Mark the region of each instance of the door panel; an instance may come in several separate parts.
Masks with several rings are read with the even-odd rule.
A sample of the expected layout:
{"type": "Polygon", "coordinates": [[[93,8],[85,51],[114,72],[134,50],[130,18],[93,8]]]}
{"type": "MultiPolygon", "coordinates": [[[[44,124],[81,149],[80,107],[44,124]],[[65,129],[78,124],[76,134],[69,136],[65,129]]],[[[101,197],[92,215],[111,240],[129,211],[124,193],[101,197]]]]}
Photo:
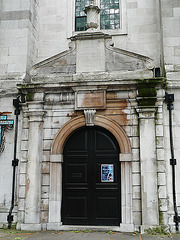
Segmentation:
{"type": "Polygon", "coordinates": [[[113,135],[103,128],[97,127],[87,127],[79,130],[72,134],[65,145],[64,152],[63,175],[63,190],[62,213],[62,218],[63,224],[90,225],[120,225],[120,176],[119,153],[119,147],[117,142],[113,135]]]}
{"type": "Polygon", "coordinates": [[[69,163],[67,166],[67,174],[68,178],[67,180],[67,184],[74,184],[78,183],[77,184],[81,183],[82,185],[82,183],[87,184],[87,163],[69,163]]]}

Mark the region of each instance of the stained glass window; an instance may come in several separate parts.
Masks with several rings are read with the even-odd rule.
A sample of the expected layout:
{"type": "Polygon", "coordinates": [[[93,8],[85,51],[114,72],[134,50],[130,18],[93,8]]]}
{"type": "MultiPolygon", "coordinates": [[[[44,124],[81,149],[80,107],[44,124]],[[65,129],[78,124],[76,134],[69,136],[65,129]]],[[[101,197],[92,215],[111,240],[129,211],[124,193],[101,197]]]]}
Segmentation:
{"type": "MultiPolygon", "coordinates": [[[[120,15],[119,4],[119,0],[101,0],[100,3],[100,10],[101,8],[100,17],[100,29],[116,29],[120,28],[120,15]]],[[[89,0],[76,0],[76,5],[75,24],[75,30],[78,31],[83,31],[87,30],[86,26],[87,20],[86,13],[85,15],[84,10],[85,6],[89,5],[89,0]]]]}

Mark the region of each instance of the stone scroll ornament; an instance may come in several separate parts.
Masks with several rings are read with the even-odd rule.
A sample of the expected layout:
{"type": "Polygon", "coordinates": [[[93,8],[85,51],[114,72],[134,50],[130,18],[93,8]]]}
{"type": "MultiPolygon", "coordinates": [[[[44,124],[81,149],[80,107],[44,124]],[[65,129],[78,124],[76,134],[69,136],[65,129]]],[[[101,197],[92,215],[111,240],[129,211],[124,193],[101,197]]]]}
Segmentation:
{"type": "Polygon", "coordinates": [[[7,114],[11,114],[11,112],[2,112],[4,113],[0,113],[0,154],[4,151],[5,147],[5,138],[4,133],[9,130],[12,130],[14,125],[14,120],[7,120],[7,114]]]}

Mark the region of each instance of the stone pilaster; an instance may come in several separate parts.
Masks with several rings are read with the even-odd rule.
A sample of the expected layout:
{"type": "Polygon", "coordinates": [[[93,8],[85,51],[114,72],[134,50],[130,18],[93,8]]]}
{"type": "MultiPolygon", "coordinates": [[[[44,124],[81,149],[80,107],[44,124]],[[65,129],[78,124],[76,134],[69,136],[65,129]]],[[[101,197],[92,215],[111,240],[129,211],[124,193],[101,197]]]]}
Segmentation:
{"type": "Polygon", "coordinates": [[[40,230],[41,228],[40,220],[41,202],[41,168],[42,154],[43,132],[43,118],[44,114],[43,107],[43,102],[37,101],[32,102],[28,102],[28,109],[27,114],[29,118],[29,125],[28,148],[27,168],[26,189],[26,194],[25,217],[25,224],[21,225],[21,229],[31,230],[31,225],[33,225],[33,229],[40,230]]]}
{"type": "Polygon", "coordinates": [[[47,230],[60,230],[61,224],[62,226],[61,219],[61,215],[62,195],[62,170],[63,156],[62,154],[56,155],[50,155],[50,184],[49,203],[49,222],[47,225],[47,230]]]}
{"type": "Polygon", "coordinates": [[[140,147],[140,155],[141,177],[141,187],[142,209],[142,230],[148,226],[155,226],[159,224],[158,198],[157,179],[157,174],[156,151],[156,147],[155,124],[155,108],[141,108],[137,109],[139,116],[139,125],[140,147]]]}
{"type": "Polygon", "coordinates": [[[120,225],[120,231],[123,232],[132,232],[134,231],[133,216],[133,207],[132,200],[133,196],[132,191],[132,158],[131,153],[121,153],[119,157],[119,159],[121,163],[121,195],[122,217],[122,221],[120,225]]]}

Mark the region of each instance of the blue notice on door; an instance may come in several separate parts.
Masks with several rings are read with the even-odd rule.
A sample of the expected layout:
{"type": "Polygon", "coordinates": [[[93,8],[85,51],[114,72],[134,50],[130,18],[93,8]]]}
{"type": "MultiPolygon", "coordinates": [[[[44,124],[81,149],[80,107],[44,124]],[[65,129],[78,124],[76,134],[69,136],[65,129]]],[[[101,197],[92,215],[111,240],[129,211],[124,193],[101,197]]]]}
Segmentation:
{"type": "Polygon", "coordinates": [[[111,165],[106,164],[102,164],[101,167],[101,182],[114,182],[114,165],[111,164],[111,165]]]}

